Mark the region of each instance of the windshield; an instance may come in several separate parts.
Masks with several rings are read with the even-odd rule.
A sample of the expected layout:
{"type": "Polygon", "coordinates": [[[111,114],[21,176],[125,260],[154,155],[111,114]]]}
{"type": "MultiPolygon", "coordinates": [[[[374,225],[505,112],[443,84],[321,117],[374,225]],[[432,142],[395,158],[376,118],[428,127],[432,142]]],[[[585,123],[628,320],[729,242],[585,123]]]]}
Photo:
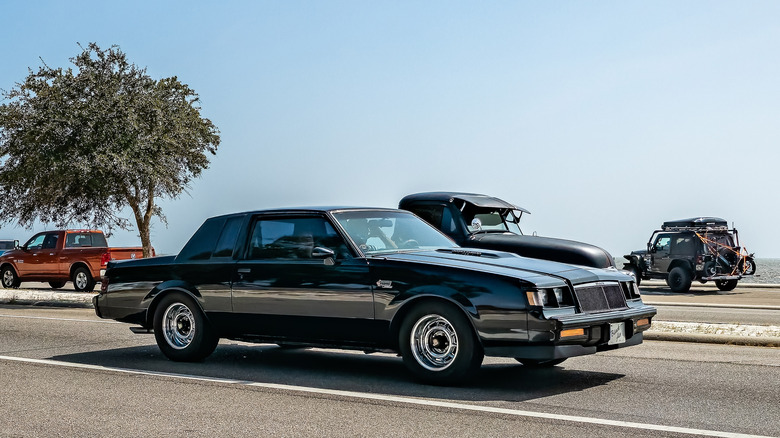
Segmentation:
{"type": "Polygon", "coordinates": [[[402,251],[413,249],[424,249],[451,248],[458,247],[451,240],[434,228],[410,213],[399,211],[351,211],[332,214],[359,248],[365,255],[402,251]]]}
{"type": "Polygon", "coordinates": [[[523,234],[515,220],[515,217],[510,209],[489,209],[483,208],[479,209],[473,208],[465,208],[464,215],[468,231],[472,233],[481,231],[486,232],[496,231],[501,232],[509,232],[517,234],[523,234]]]}

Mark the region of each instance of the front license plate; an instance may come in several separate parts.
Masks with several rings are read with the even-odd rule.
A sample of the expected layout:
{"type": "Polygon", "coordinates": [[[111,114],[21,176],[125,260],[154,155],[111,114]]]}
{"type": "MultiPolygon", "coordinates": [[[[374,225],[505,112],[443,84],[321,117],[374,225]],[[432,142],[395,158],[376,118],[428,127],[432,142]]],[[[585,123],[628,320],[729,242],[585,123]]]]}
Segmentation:
{"type": "Polygon", "coordinates": [[[608,343],[610,345],[618,344],[626,342],[625,327],[625,323],[610,323],[610,335],[608,343]]]}

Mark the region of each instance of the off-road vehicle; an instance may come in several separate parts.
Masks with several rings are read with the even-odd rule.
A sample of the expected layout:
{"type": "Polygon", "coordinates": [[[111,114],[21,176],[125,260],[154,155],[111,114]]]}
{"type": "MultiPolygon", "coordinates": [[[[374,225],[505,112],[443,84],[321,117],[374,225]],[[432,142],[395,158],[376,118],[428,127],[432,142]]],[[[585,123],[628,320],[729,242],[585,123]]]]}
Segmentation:
{"type": "Polygon", "coordinates": [[[624,266],[624,270],[629,271],[636,279],[637,284],[643,279],[664,279],[673,292],[688,292],[694,279],[704,283],[714,281],[719,290],[732,291],[743,276],[754,274],[756,269],[753,254],[749,254],[739,245],[738,231],[734,228],[729,229],[726,220],[715,217],[698,217],[664,222],[659,230],[654,231],[647,244],[647,249],[636,251],[624,256],[629,261],[624,266]]]}

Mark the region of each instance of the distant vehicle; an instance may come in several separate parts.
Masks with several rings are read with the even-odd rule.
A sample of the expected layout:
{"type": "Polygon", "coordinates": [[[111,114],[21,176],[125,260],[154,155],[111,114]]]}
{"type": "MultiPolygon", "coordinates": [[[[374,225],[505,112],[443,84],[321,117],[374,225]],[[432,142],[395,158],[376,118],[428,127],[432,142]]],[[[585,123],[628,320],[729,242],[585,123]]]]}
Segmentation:
{"type": "Polygon", "coordinates": [[[326,346],[367,351],[392,351],[400,354],[409,370],[422,381],[440,384],[460,384],[479,369],[484,355],[512,357],[528,366],[553,366],[571,357],[640,344],[657,310],[644,304],[632,278],[614,269],[598,269],[525,258],[509,253],[461,248],[413,214],[403,210],[348,208],[261,210],[208,218],[177,256],[109,263],[99,294],[92,300],[98,316],[142,326],[130,328],[137,333],[153,331],[160,350],[172,361],[196,361],[211,355],[221,338],[285,345],[326,346]]]}
{"type": "Polygon", "coordinates": [[[524,235],[519,226],[519,221],[523,214],[531,214],[528,210],[497,198],[480,194],[452,192],[428,192],[408,195],[400,201],[399,208],[413,212],[424,220],[450,237],[459,245],[463,247],[507,251],[526,257],[535,258],[591,267],[603,268],[616,267],[614,259],[606,250],[590,244],[556,238],[524,235]]]}
{"type": "Polygon", "coordinates": [[[103,232],[98,230],[61,230],[42,232],[33,236],[23,245],[14,249],[5,251],[0,257],[0,281],[4,288],[18,288],[22,281],[37,281],[48,282],[51,287],[55,289],[63,287],[67,281],[72,280],[76,291],[91,291],[101,278],[102,272],[109,261],[137,258],[144,256],[142,247],[116,248],[109,248],[103,232]]]}
{"type": "Polygon", "coordinates": [[[3,239],[5,240],[0,240],[0,255],[9,250],[13,250],[19,242],[15,240],[11,240],[3,239]]]}
{"type": "Polygon", "coordinates": [[[727,221],[716,217],[698,217],[664,222],[659,230],[654,231],[647,244],[647,250],[638,250],[624,256],[628,261],[623,268],[632,274],[638,283],[643,279],[664,279],[673,292],[685,292],[689,290],[694,279],[704,283],[714,281],[719,290],[726,291],[733,290],[743,276],[752,275],[757,271],[753,255],[740,246],[737,229],[728,229],[727,221]]]}

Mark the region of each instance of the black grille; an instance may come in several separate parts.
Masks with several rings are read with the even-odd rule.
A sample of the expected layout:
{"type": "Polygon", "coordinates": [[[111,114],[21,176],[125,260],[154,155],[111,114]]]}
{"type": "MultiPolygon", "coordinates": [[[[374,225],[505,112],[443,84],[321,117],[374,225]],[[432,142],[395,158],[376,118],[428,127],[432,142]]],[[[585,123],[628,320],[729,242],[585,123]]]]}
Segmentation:
{"type": "Polygon", "coordinates": [[[575,294],[578,300],[581,312],[601,312],[610,310],[627,308],[625,297],[619,283],[593,283],[577,286],[575,286],[575,294]]]}

